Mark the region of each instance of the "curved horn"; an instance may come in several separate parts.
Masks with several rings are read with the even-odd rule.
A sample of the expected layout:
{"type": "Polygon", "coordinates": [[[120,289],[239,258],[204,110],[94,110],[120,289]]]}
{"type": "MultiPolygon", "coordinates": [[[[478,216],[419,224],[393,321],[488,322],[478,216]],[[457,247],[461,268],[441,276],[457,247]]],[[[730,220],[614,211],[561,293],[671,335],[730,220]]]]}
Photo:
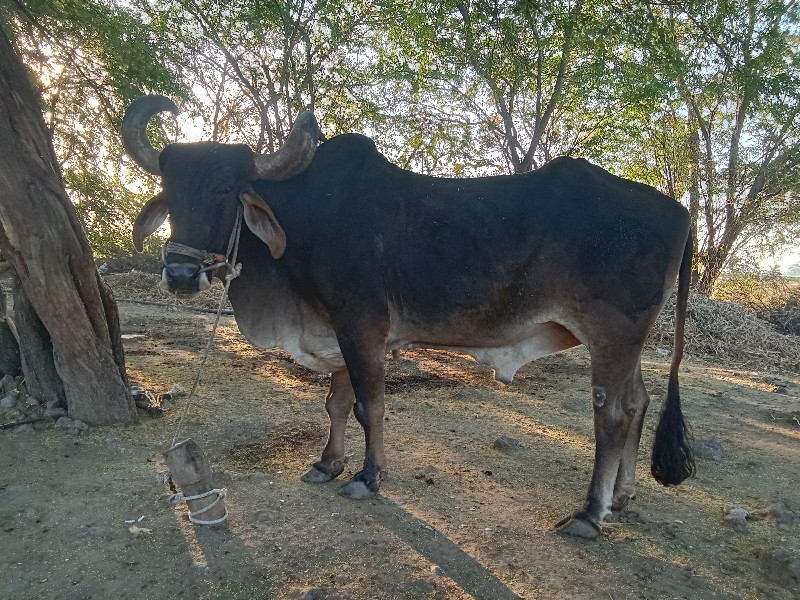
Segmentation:
{"type": "Polygon", "coordinates": [[[166,97],[158,95],[148,95],[140,98],[131,103],[125,113],[122,125],[122,134],[123,146],[130,157],[144,170],[155,175],[160,175],[159,158],[160,152],[153,147],[148,138],[146,129],[149,119],[154,115],[160,112],[170,112],[174,115],[178,115],[180,111],[173,101],[166,97]]]}
{"type": "Polygon", "coordinates": [[[311,111],[305,111],[297,119],[284,145],[274,153],[255,155],[256,178],[261,179],[279,181],[288,179],[301,172],[309,165],[314,156],[321,133],[315,117],[311,111]]]}

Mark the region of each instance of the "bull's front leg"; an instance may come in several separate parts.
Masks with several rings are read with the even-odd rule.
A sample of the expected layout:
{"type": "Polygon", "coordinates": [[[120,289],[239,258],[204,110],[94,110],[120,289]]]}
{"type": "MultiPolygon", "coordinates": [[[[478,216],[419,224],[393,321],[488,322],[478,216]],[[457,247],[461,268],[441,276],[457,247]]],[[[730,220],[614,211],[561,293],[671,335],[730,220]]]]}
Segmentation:
{"type": "Polygon", "coordinates": [[[360,499],[376,494],[386,474],[386,462],[383,435],[385,379],[385,351],[386,327],[377,327],[373,329],[342,333],[338,335],[341,350],[347,366],[355,398],[354,414],[364,430],[365,442],[365,455],[363,467],[340,491],[343,496],[355,499],[360,499]]]}
{"type": "Polygon", "coordinates": [[[311,483],[322,483],[330,481],[342,473],[347,462],[344,444],[347,420],[354,404],[355,398],[347,370],[332,373],[329,392],[326,397],[326,408],[330,421],[330,427],[328,440],[319,462],[315,463],[302,477],[302,480],[311,483]]]}

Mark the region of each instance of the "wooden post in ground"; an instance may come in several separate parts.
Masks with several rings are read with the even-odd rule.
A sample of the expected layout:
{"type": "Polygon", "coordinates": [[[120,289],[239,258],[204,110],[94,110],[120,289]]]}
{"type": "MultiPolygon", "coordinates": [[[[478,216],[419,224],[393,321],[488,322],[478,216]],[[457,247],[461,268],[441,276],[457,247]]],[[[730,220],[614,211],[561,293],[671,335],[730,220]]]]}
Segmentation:
{"type": "MultiPolygon", "coordinates": [[[[210,464],[199,445],[190,438],[177,444],[162,454],[165,459],[173,480],[180,488],[183,497],[190,497],[202,495],[214,490],[212,483],[212,470],[210,464]]],[[[224,518],[227,514],[224,496],[220,497],[220,493],[216,492],[201,498],[186,501],[194,523],[207,524],[224,518]]],[[[218,525],[225,524],[223,519],[218,525]]]]}

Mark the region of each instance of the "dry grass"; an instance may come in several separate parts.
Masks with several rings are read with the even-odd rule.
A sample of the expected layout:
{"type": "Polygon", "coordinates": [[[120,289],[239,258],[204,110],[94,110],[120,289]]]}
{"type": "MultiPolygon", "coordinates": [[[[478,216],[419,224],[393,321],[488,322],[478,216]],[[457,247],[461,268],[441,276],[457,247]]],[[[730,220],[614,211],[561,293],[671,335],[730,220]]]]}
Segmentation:
{"type": "MultiPolygon", "coordinates": [[[[740,366],[763,370],[778,370],[795,374],[800,373],[800,336],[779,334],[774,325],[760,318],[741,305],[711,299],[701,294],[691,293],[686,326],[685,350],[688,354],[733,366],[740,366]]],[[[673,340],[676,295],[673,292],[647,340],[650,345],[671,349],[673,340]]]]}
{"type": "MultiPolygon", "coordinates": [[[[156,287],[161,277],[156,274],[133,270],[129,272],[108,275],[103,278],[112,289],[117,300],[122,301],[151,302],[171,306],[188,307],[217,310],[223,290],[223,284],[218,280],[214,280],[211,288],[191,298],[179,297],[163,292],[156,287]]],[[[226,300],[224,308],[231,309],[230,303],[226,300]]]]}

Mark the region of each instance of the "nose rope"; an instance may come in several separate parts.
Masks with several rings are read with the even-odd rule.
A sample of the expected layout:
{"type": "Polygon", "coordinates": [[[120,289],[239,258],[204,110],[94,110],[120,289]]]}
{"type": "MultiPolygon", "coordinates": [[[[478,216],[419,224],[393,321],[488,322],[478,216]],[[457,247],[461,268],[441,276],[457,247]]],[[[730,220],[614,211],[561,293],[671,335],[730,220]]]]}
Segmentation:
{"type": "Polygon", "coordinates": [[[162,250],[162,264],[167,265],[166,258],[168,254],[178,254],[199,260],[203,266],[198,272],[198,275],[203,272],[212,271],[223,267],[230,268],[236,271],[235,256],[230,260],[231,254],[235,245],[238,250],[238,244],[241,230],[242,212],[242,206],[240,205],[237,211],[236,218],[225,255],[216,254],[203,250],[198,249],[182,244],[170,241],[166,243],[162,250]]]}
{"type": "MultiPolygon", "coordinates": [[[[212,254],[214,263],[201,271],[219,268],[224,266],[228,268],[225,278],[225,285],[220,300],[214,323],[195,379],[186,401],[180,418],[177,424],[171,447],[176,445],[179,433],[190,408],[214,339],[224,304],[227,298],[230,285],[233,279],[240,275],[242,267],[241,263],[236,263],[238,252],[241,229],[243,209],[240,204],[232,232],[229,241],[227,252],[222,261],[216,262],[216,256],[212,254]]],[[[198,254],[203,253],[208,255],[209,253],[176,244],[198,254]]],[[[169,247],[171,242],[164,247],[169,247]]]]}

